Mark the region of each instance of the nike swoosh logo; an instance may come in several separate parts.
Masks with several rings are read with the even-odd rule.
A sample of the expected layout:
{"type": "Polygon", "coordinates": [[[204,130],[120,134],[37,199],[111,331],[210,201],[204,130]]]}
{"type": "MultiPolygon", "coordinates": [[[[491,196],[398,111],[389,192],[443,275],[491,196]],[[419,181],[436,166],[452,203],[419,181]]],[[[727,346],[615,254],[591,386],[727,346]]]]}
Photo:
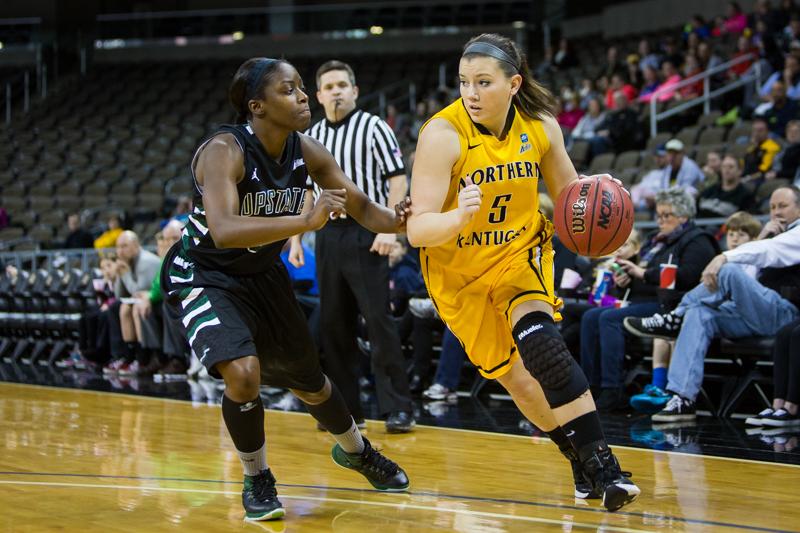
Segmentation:
{"type": "Polygon", "coordinates": [[[468,143],[468,150],[470,150],[482,145],[482,143],[479,143],[475,145],[469,145],[468,143]]]}

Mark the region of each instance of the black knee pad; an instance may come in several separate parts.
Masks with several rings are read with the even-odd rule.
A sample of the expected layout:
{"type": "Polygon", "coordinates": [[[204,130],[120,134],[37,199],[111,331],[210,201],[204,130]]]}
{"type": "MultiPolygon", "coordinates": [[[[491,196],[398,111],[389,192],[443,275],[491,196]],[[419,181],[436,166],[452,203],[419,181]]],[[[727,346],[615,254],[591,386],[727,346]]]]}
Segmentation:
{"type": "Polygon", "coordinates": [[[551,408],[556,408],[575,400],[588,389],[588,383],[584,374],[570,353],[551,316],[546,313],[538,311],[527,314],[518,321],[512,332],[524,366],[540,384],[551,408]]]}

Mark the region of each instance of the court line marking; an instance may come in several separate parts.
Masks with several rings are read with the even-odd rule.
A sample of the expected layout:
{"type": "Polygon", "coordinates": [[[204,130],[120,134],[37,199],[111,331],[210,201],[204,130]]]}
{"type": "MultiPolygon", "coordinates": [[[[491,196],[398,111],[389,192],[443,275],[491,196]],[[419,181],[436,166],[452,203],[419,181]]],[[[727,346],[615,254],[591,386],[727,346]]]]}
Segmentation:
{"type": "MultiPolygon", "coordinates": [[[[101,395],[114,394],[112,395],[155,401],[161,401],[180,404],[185,406],[198,407],[203,406],[218,409],[222,406],[176,399],[133,394],[121,392],[105,391],[99,391],[44,385],[0,381],[0,385],[13,385],[23,387],[41,388],[75,392],[88,394],[101,395]]],[[[722,456],[698,454],[666,450],[657,450],[649,448],[628,446],[615,444],[611,447],[621,449],[654,454],[669,454],[697,458],[713,459],[732,462],[741,462],[800,469],[800,464],[781,463],[751,459],[740,459],[722,456]]],[[[415,427],[425,429],[472,433],[505,438],[513,438],[546,442],[553,442],[548,438],[544,437],[520,435],[469,429],[454,428],[419,424],[415,427]]],[[[312,417],[307,413],[265,408],[265,412],[312,417]]],[[[382,420],[366,419],[375,424],[383,424],[382,420]]]]}
{"type": "MultiPolygon", "coordinates": [[[[554,525],[569,525],[586,529],[595,529],[600,528],[604,531],[616,531],[622,533],[643,533],[649,530],[627,528],[601,523],[592,523],[524,516],[490,512],[437,507],[406,503],[397,503],[366,501],[338,498],[287,495],[281,494],[280,498],[290,500],[305,500],[373,506],[436,512],[446,512],[458,514],[516,521],[530,522],[554,525]]],[[[239,496],[241,492],[220,490],[138,486],[126,485],[72,483],[56,482],[36,482],[0,480],[0,484],[77,488],[90,488],[163,492],[192,493],[231,495],[239,496]]]]}
{"type": "MultiPolygon", "coordinates": [[[[456,495],[426,491],[409,491],[403,494],[410,496],[433,497],[450,500],[462,500],[491,503],[511,504],[565,511],[586,512],[608,515],[605,509],[592,507],[512,499],[462,495],[456,495]]],[[[197,479],[189,478],[176,478],[152,476],[131,476],[100,474],[61,473],[0,471],[0,475],[43,476],[133,480],[150,481],[172,481],[190,483],[226,484],[241,485],[239,481],[197,479]]],[[[701,519],[666,515],[662,515],[660,519],[697,525],[721,526],[736,529],[759,531],[770,533],[784,533],[786,530],[701,519]]],[[[300,484],[276,483],[278,487],[307,489],[325,491],[336,491],[387,495],[388,493],[374,489],[300,484]]],[[[617,511],[613,514],[618,516],[625,515],[637,518],[647,519],[652,517],[652,513],[627,511],[617,511]]],[[[28,482],[18,481],[19,484],[49,484],[45,482],[28,482]]],[[[62,484],[68,486],[73,484],[61,482],[53,482],[57,485],[62,484]]],[[[0,483],[16,483],[12,481],[0,481],[0,483]]],[[[76,482],[75,486],[83,486],[76,482]]],[[[113,487],[117,485],[107,485],[113,487]]]]}

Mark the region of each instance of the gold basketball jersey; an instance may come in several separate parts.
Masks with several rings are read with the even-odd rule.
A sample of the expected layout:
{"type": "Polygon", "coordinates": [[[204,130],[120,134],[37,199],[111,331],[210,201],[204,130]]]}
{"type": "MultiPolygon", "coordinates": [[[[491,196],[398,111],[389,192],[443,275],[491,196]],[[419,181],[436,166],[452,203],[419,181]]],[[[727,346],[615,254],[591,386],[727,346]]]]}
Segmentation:
{"type": "Polygon", "coordinates": [[[457,130],[461,149],[460,157],[452,168],[449,189],[441,212],[446,212],[458,208],[458,194],[469,177],[482,191],[482,201],[480,209],[469,224],[451,241],[438,246],[421,249],[423,256],[445,268],[470,276],[479,276],[513,256],[550,237],[551,226],[538,210],[538,188],[541,177],[541,159],[550,146],[541,121],[528,118],[512,106],[509,115],[511,125],[504,139],[500,141],[484,127],[472,121],[460,98],[430,119],[443,118],[457,130]]]}

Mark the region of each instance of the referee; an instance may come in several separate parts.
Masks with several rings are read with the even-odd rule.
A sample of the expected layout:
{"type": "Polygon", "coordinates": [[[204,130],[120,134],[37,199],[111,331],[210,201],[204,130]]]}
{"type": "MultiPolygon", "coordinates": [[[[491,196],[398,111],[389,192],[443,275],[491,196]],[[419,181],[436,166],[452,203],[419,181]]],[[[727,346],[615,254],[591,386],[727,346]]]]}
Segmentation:
{"type": "MultiPolygon", "coordinates": [[[[409,432],[415,425],[407,376],[399,336],[390,313],[388,256],[396,240],[396,234],[373,234],[345,215],[325,225],[316,235],[316,256],[321,305],[320,317],[325,364],[329,376],[340,389],[357,423],[363,423],[364,413],[359,399],[358,372],[357,322],[359,310],[365,319],[371,346],[371,362],[380,412],[386,419],[386,430],[391,433],[409,432]]],[[[407,192],[407,181],[403,160],[396,138],[388,125],[378,117],[356,108],[358,92],[352,67],[333,59],[320,66],[316,73],[317,97],[325,111],[325,118],[313,125],[308,133],[327,147],[346,174],[372,200],[383,205],[393,206],[403,201],[407,192]]],[[[293,239],[293,252],[298,249],[299,239],[293,239]]]]}

